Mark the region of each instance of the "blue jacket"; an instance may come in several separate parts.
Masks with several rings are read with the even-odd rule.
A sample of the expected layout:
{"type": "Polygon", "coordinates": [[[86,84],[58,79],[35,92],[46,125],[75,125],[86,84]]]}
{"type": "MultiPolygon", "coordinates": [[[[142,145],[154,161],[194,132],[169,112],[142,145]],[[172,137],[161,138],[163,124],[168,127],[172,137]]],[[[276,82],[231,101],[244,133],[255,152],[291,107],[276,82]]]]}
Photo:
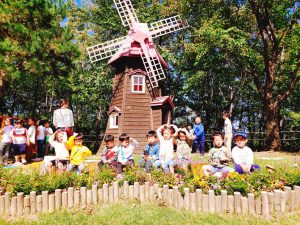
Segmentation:
{"type": "Polygon", "coordinates": [[[158,160],[159,158],[160,151],[160,147],[158,143],[155,142],[152,146],[149,144],[146,145],[143,152],[143,155],[148,155],[152,157],[153,157],[153,161],[158,160]]]}
{"type": "Polygon", "coordinates": [[[199,138],[204,132],[204,128],[202,124],[202,123],[198,124],[194,124],[193,127],[194,132],[196,136],[196,138],[199,138]]]}

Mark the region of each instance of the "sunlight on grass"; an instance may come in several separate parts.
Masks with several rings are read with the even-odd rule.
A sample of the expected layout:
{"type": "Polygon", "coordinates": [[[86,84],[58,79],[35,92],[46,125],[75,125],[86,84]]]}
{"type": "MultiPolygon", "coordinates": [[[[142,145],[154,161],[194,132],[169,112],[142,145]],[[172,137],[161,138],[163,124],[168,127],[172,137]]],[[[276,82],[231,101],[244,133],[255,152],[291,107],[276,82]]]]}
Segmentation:
{"type": "MultiPolygon", "coordinates": [[[[267,225],[276,224],[285,224],[287,225],[300,223],[300,214],[286,216],[279,219],[266,220],[261,217],[249,217],[238,215],[233,215],[225,214],[227,215],[207,214],[198,214],[185,211],[177,211],[171,208],[159,207],[155,204],[147,204],[141,205],[137,203],[131,202],[127,204],[122,203],[111,205],[107,205],[95,208],[91,208],[84,211],[73,211],[69,212],[65,211],[58,212],[51,214],[45,214],[38,217],[38,220],[33,221],[23,220],[14,221],[12,224],[18,225],[27,224],[35,225],[36,224],[50,225],[61,224],[69,225],[80,224],[84,225],[97,224],[165,224],[207,224],[214,225],[212,224],[220,225],[224,224],[228,225],[247,224],[267,225]]],[[[0,220],[1,224],[5,224],[3,220],[0,220]]]]}

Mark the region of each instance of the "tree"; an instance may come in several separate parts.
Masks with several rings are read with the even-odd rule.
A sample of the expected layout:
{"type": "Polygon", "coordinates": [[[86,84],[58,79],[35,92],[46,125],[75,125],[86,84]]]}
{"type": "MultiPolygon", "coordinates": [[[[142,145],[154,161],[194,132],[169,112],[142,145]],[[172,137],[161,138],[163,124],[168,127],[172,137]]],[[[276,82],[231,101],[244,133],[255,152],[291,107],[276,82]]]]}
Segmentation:
{"type": "Polygon", "coordinates": [[[253,77],[257,89],[263,101],[266,120],[266,128],[267,148],[271,150],[281,150],[278,115],[279,114],[281,105],[295,89],[300,78],[299,70],[300,62],[300,26],[298,21],[299,17],[299,1],[286,1],[250,0],[249,2],[251,11],[255,17],[256,25],[254,36],[255,43],[252,47],[261,47],[256,51],[258,62],[252,62],[252,66],[249,68],[253,77]]]}
{"type": "MultiPolygon", "coordinates": [[[[187,45],[189,52],[195,59],[196,65],[201,65],[197,68],[207,73],[209,68],[214,71],[220,76],[226,76],[226,82],[232,77],[231,86],[235,80],[241,81],[241,75],[246,76],[248,80],[251,78],[260,96],[263,106],[263,113],[265,121],[266,135],[266,150],[281,150],[279,131],[279,123],[278,119],[281,106],[297,86],[299,79],[299,70],[300,50],[299,46],[300,36],[299,34],[300,30],[298,19],[299,19],[299,1],[286,1],[250,0],[248,1],[211,1],[211,4],[205,3],[210,6],[204,6],[202,1],[192,1],[193,4],[200,3],[199,6],[191,7],[190,11],[194,11],[198,7],[205,7],[201,11],[201,17],[193,18],[195,26],[195,32],[191,42],[187,45]],[[228,68],[226,73],[224,65],[221,72],[215,70],[221,66],[223,61],[228,68]],[[221,55],[222,62],[216,59],[215,55],[221,55]],[[234,76],[230,76],[233,72],[234,76]]],[[[236,88],[242,89],[249,85],[249,82],[236,88]]],[[[191,6],[190,1],[187,6],[191,6]]],[[[227,97],[231,93],[227,93],[227,97]]]]}
{"type": "MultiPolygon", "coordinates": [[[[62,1],[49,0],[19,1],[8,0],[0,2],[0,75],[0,90],[6,80],[10,85],[13,83],[21,88],[22,92],[28,90],[32,93],[28,96],[21,92],[15,94],[21,98],[21,94],[26,100],[24,106],[28,108],[22,111],[32,114],[39,114],[41,107],[37,104],[40,103],[39,97],[43,98],[43,92],[47,90],[44,85],[45,77],[50,77],[53,79],[67,76],[74,66],[73,62],[78,55],[78,51],[76,45],[72,42],[73,36],[69,29],[61,26],[60,24],[66,15],[66,4],[62,1]],[[22,80],[27,81],[22,83],[22,80]]],[[[6,111],[5,104],[1,104],[2,111],[6,111]]]]}

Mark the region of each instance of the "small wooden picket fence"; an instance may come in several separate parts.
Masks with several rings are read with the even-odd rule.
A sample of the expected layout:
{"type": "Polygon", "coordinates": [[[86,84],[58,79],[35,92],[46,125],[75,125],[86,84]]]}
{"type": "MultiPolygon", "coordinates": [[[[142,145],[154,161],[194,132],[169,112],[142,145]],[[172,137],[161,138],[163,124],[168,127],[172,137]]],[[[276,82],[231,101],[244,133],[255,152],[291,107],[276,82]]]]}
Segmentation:
{"type": "Polygon", "coordinates": [[[188,188],[184,188],[184,195],[183,197],[176,186],[170,189],[168,185],[164,185],[160,189],[158,184],[150,185],[149,181],[141,185],[137,181],[132,186],[125,181],[122,187],[119,187],[118,182],[114,182],[112,186],[105,184],[99,189],[96,184],[88,191],[86,187],[82,187],[78,190],[71,187],[65,190],[59,189],[49,195],[48,191],[43,191],[41,195],[37,195],[35,191],[30,192],[30,195],[24,196],[24,193],[17,193],[17,196],[11,197],[9,193],[0,196],[0,215],[17,218],[31,214],[42,213],[50,213],[56,210],[79,208],[84,209],[96,205],[106,204],[129,200],[137,200],[142,203],[159,201],[169,207],[173,207],[179,210],[183,209],[195,212],[224,213],[233,213],[255,215],[262,215],[266,218],[290,212],[296,211],[300,209],[300,186],[294,186],[293,188],[287,187],[283,190],[275,190],[271,192],[262,191],[260,196],[255,198],[254,194],[249,193],[247,197],[242,196],[239,192],[234,192],[234,195],[228,195],[226,190],[222,190],[220,195],[216,196],[211,189],[208,194],[204,194],[201,189],[198,189],[192,194],[188,188]]]}

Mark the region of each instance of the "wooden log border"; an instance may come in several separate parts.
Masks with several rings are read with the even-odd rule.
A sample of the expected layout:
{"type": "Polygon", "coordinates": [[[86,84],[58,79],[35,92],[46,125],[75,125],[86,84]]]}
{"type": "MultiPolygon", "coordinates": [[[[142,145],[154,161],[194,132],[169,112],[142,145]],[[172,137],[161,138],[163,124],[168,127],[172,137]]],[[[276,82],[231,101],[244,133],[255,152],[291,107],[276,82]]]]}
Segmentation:
{"type": "Polygon", "coordinates": [[[271,192],[262,191],[260,196],[255,198],[254,194],[250,192],[247,196],[243,196],[238,192],[234,192],[234,195],[228,195],[226,190],[222,190],[220,195],[216,196],[212,189],[205,195],[201,189],[197,189],[192,193],[188,188],[184,188],[184,193],[180,194],[178,186],[171,188],[165,184],[161,189],[158,184],[151,185],[147,182],[141,185],[137,182],[132,185],[125,181],[123,186],[119,187],[118,181],[111,185],[105,184],[101,187],[94,185],[89,191],[85,186],[78,189],[71,187],[63,190],[58,188],[54,193],[48,193],[48,191],[44,191],[38,196],[35,191],[30,192],[30,195],[25,195],[21,192],[12,197],[8,192],[0,196],[0,216],[10,217],[14,218],[27,216],[28,214],[45,213],[51,213],[61,209],[67,209],[71,210],[80,208],[85,209],[93,205],[112,204],[122,201],[133,200],[141,203],[148,202],[163,202],[166,206],[181,210],[188,210],[194,212],[225,213],[232,213],[248,215],[260,215],[266,218],[276,217],[278,215],[282,215],[286,212],[296,212],[300,210],[300,186],[287,187],[283,190],[275,190],[271,192]]]}

